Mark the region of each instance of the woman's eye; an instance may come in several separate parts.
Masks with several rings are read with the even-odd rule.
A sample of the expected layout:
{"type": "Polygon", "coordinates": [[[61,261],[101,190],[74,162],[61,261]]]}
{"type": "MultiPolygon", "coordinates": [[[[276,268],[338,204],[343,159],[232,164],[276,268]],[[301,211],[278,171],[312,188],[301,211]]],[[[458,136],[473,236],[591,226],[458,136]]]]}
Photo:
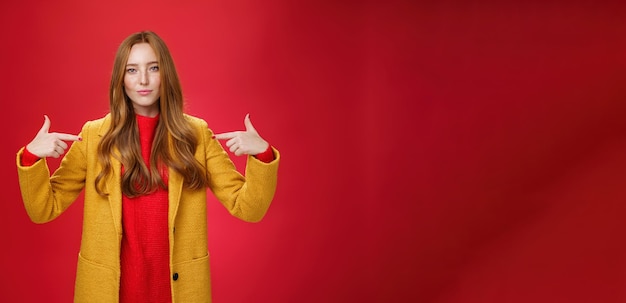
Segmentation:
{"type": "Polygon", "coordinates": [[[129,73],[135,73],[136,71],[136,69],[134,68],[128,68],[126,71],[129,73]]]}
{"type": "Polygon", "coordinates": [[[149,68],[151,69],[149,70],[154,71],[159,71],[159,67],[157,66],[153,66],[149,68]]]}

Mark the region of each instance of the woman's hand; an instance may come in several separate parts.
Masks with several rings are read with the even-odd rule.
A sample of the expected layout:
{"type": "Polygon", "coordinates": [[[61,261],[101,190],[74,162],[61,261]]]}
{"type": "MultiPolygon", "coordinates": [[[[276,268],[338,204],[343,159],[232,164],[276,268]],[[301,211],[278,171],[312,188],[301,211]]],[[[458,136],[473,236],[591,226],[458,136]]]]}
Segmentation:
{"type": "Polygon", "coordinates": [[[68,148],[68,144],[63,141],[78,141],[83,139],[76,135],[61,133],[49,133],[50,123],[48,116],[44,115],[44,124],[35,137],[26,147],[29,152],[41,158],[48,157],[52,157],[57,158],[64,154],[66,149],[68,148]]]}
{"type": "Polygon", "coordinates": [[[244,155],[256,155],[266,151],[270,144],[260,137],[250,120],[248,113],[244,119],[245,131],[236,131],[218,134],[213,137],[219,140],[227,140],[226,145],[232,153],[233,153],[237,156],[244,155]]]}

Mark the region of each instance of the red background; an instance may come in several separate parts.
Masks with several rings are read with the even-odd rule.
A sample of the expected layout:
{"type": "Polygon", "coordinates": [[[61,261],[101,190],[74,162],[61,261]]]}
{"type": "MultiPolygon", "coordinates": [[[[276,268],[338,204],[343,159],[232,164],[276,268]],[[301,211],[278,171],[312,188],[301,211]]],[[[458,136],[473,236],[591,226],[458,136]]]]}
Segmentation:
{"type": "MultiPolygon", "coordinates": [[[[108,83],[116,47],[128,34],[145,29],[155,30],[170,46],[181,79],[189,113],[206,119],[215,132],[243,129],[243,117],[248,112],[259,132],[282,152],[277,195],[265,219],[256,225],[233,219],[213,197],[208,202],[214,302],[626,302],[626,206],[625,33],[625,6],[605,1],[533,1],[529,3],[474,1],[188,1],[25,1],[0,3],[1,128],[5,135],[1,158],[4,194],[0,222],[4,235],[1,253],[0,302],[71,302],[81,227],[82,201],[78,201],[59,219],[44,225],[31,224],[22,205],[15,166],[15,153],[33,137],[48,114],[54,131],[77,133],[84,121],[99,118],[108,111],[108,83]]],[[[237,166],[243,168],[242,158],[235,159],[237,166]]]]}

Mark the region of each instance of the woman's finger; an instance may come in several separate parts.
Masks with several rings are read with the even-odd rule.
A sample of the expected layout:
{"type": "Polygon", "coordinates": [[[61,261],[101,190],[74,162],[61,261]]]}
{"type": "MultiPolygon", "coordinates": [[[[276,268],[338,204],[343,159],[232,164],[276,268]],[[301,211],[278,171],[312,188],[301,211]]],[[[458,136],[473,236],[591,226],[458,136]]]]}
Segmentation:
{"type": "Polygon", "coordinates": [[[232,131],[234,132],[230,132],[218,134],[216,134],[212,137],[219,140],[221,140],[229,139],[233,138],[241,132],[239,131],[232,131]]]}
{"type": "Polygon", "coordinates": [[[240,137],[238,136],[236,137],[235,137],[227,141],[226,144],[227,147],[230,147],[237,143],[239,143],[242,141],[238,138],[240,137]]]}
{"type": "Polygon", "coordinates": [[[57,146],[56,146],[54,150],[54,151],[60,155],[64,153],[65,149],[61,148],[63,147],[57,146]]]}
{"type": "Polygon", "coordinates": [[[239,149],[239,145],[238,144],[234,144],[230,146],[229,149],[232,153],[235,153],[236,150],[239,149]]]}
{"type": "Polygon", "coordinates": [[[71,134],[63,133],[50,133],[52,134],[57,138],[64,141],[81,141],[82,139],[80,136],[71,134]]]}
{"type": "Polygon", "coordinates": [[[56,143],[59,146],[64,149],[67,149],[68,147],[68,146],[65,142],[61,140],[57,140],[56,143]]]}

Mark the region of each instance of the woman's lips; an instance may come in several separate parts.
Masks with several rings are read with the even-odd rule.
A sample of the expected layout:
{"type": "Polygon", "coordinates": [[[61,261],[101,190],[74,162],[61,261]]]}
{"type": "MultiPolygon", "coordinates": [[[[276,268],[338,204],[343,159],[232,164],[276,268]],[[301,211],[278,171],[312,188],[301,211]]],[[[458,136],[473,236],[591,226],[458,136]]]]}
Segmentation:
{"type": "Polygon", "coordinates": [[[153,91],[151,90],[140,90],[136,92],[139,93],[137,94],[144,96],[148,95],[153,91]]]}

